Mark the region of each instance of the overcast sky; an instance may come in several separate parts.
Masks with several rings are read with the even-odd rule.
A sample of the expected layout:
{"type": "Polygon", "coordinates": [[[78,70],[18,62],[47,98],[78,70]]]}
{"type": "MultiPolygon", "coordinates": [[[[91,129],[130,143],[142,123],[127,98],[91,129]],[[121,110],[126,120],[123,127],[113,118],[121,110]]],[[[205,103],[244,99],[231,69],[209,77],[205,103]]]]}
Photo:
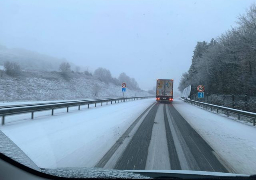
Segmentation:
{"type": "Polygon", "coordinates": [[[148,90],[153,88],[156,83],[156,79],[161,78],[174,79],[175,87],[177,89],[181,74],[187,71],[190,66],[194,48],[198,41],[208,41],[219,36],[226,31],[236,26],[237,17],[245,12],[255,0],[168,0],[164,1],[160,0],[149,1],[139,0],[21,0],[0,0],[0,44],[7,46],[9,48],[24,48],[60,58],[65,58],[69,61],[81,66],[88,67],[92,71],[99,67],[103,67],[109,69],[115,78],[122,72],[136,79],[142,89],[148,90]]]}

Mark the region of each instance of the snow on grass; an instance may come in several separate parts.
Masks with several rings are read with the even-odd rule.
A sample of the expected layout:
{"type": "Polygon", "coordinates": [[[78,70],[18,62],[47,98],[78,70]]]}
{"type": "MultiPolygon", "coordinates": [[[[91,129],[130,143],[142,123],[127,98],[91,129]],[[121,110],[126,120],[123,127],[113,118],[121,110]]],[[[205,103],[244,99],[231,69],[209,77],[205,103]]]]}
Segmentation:
{"type": "Polygon", "coordinates": [[[252,174],[256,174],[256,127],[250,126],[213,113],[207,111],[179,100],[175,100],[173,103],[174,106],[180,113],[188,122],[208,143],[221,158],[238,173],[252,174]]]}
{"type": "Polygon", "coordinates": [[[47,116],[36,118],[33,120],[11,123],[4,126],[0,126],[0,130],[5,134],[24,151],[26,155],[34,161],[36,165],[42,168],[78,167],[93,167],[111,147],[132,123],[145,109],[155,101],[154,99],[146,99],[144,100],[132,101],[89,109],[75,110],[65,114],[61,113],[54,116],[47,116]]]}
{"type": "MultiPolygon", "coordinates": [[[[64,78],[60,73],[56,72],[23,72],[22,74],[16,77],[13,77],[5,75],[0,79],[0,102],[19,101],[39,101],[60,100],[64,100],[92,98],[120,97],[123,97],[123,94],[121,90],[121,85],[116,85],[111,83],[107,84],[94,77],[79,73],[73,73],[69,74],[69,78],[64,78]]],[[[125,93],[125,97],[138,96],[147,96],[151,95],[148,92],[140,90],[133,90],[129,89],[129,85],[127,85],[127,90],[125,93]]]]}

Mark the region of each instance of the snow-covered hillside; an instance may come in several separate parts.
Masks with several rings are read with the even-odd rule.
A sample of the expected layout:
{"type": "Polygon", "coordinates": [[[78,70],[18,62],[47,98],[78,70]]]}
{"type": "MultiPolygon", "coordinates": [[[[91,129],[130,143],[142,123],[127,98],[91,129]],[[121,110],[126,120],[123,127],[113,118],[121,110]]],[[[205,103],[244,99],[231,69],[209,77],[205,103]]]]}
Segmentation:
{"type": "MultiPolygon", "coordinates": [[[[24,49],[17,49],[19,48],[14,49],[8,48],[4,46],[0,45],[0,65],[3,65],[5,61],[15,62],[19,64],[23,70],[29,70],[40,71],[45,70],[50,71],[54,71],[58,70],[61,63],[66,61],[65,59],[61,59],[49,56],[32,51],[31,51],[24,49]]],[[[70,63],[73,67],[75,66],[71,63],[70,63]]]]}
{"type": "MultiPolygon", "coordinates": [[[[26,101],[63,100],[76,99],[91,98],[114,97],[119,97],[123,96],[121,89],[121,85],[117,86],[113,84],[107,84],[99,80],[92,76],[90,76],[80,73],[70,73],[69,77],[65,77],[58,72],[22,72],[20,76],[14,77],[9,76],[5,74],[1,77],[0,82],[0,101],[4,102],[9,101],[26,101]]],[[[133,96],[146,96],[151,95],[144,91],[137,91],[129,90],[129,84],[127,90],[125,94],[126,97],[133,96]]]]}

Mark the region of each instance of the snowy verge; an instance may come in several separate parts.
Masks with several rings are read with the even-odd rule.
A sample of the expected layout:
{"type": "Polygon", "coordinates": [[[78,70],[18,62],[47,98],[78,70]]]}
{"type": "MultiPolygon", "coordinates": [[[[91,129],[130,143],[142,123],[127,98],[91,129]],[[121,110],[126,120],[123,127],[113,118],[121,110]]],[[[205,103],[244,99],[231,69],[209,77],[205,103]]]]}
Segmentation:
{"type": "Polygon", "coordinates": [[[40,171],[39,167],[36,166],[33,161],[30,160],[20,149],[17,145],[15,145],[0,129],[0,153],[1,153],[9,157],[22,164],[35,170],[40,171]]]}
{"type": "MultiPolygon", "coordinates": [[[[119,85],[111,83],[105,83],[94,77],[79,73],[71,73],[67,78],[62,75],[58,72],[23,72],[22,74],[16,77],[8,76],[6,75],[0,78],[0,102],[25,101],[38,101],[61,100],[81,99],[90,98],[94,98],[123,97],[122,89],[121,84],[119,85]]],[[[147,96],[151,95],[147,92],[142,90],[132,90],[128,84],[124,97],[141,96],[147,96]]]]}
{"type": "Polygon", "coordinates": [[[238,173],[252,174],[256,174],[256,136],[256,127],[250,126],[210,112],[184,102],[181,100],[175,100],[173,103],[174,106],[179,112],[187,121],[207,142],[222,159],[238,173]]]}
{"type": "Polygon", "coordinates": [[[0,126],[0,130],[5,134],[17,145],[23,150],[28,157],[35,162],[35,164],[41,168],[81,167],[93,167],[112,146],[132,123],[148,106],[156,101],[153,99],[144,99],[146,100],[131,101],[123,103],[103,106],[90,109],[83,109],[80,111],[75,111],[68,113],[36,119],[32,121],[25,121],[21,123],[14,123],[4,126],[0,126]]]}

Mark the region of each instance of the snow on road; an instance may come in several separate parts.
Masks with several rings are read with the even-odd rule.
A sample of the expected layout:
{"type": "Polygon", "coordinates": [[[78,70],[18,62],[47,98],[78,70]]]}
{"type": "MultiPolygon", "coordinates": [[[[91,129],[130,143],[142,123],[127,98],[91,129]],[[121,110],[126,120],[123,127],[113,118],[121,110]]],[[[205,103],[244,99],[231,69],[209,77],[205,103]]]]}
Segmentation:
{"type": "Polygon", "coordinates": [[[111,147],[139,115],[150,105],[156,100],[152,99],[146,99],[144,100],[130,101],[128,102],[110,105],[106,105],[102,107],[98,107],[91,109],[84,109],[80,111],[76,110],[65,114],[61,113],[54,116],[46,116],[32,120],[28,120],[16,123],[10,123],[4,126],[0,126],[0,130],[4,133],[28,155],[39,167],[44,168],[71,167],[93,167],[111,147]]]}
{"type": "Polygon", "coordinates": [[[173,103],[174,106],[179,112],[198,133],[202,136],[221,158],[225,160],[237,173],[256,174],[256,127],[241,123],[208,111],[202,109],[184,102],[181,100],[175,100],[173,103]]]}
{"type": "Polygon", "coordinates": [[[155,121],[154,121],[157,125],[158,126],[154,125],[152,131],[152,135],[149,147],[148,155],[145,169],[148,170],[166,170],[171,169],[170,165],[168,148],[167,144],[166,133],[164,118],[164,112],[163,107],[164,109],[164,104],[160,104],[158,110],[156,114],[155,121]]]}

